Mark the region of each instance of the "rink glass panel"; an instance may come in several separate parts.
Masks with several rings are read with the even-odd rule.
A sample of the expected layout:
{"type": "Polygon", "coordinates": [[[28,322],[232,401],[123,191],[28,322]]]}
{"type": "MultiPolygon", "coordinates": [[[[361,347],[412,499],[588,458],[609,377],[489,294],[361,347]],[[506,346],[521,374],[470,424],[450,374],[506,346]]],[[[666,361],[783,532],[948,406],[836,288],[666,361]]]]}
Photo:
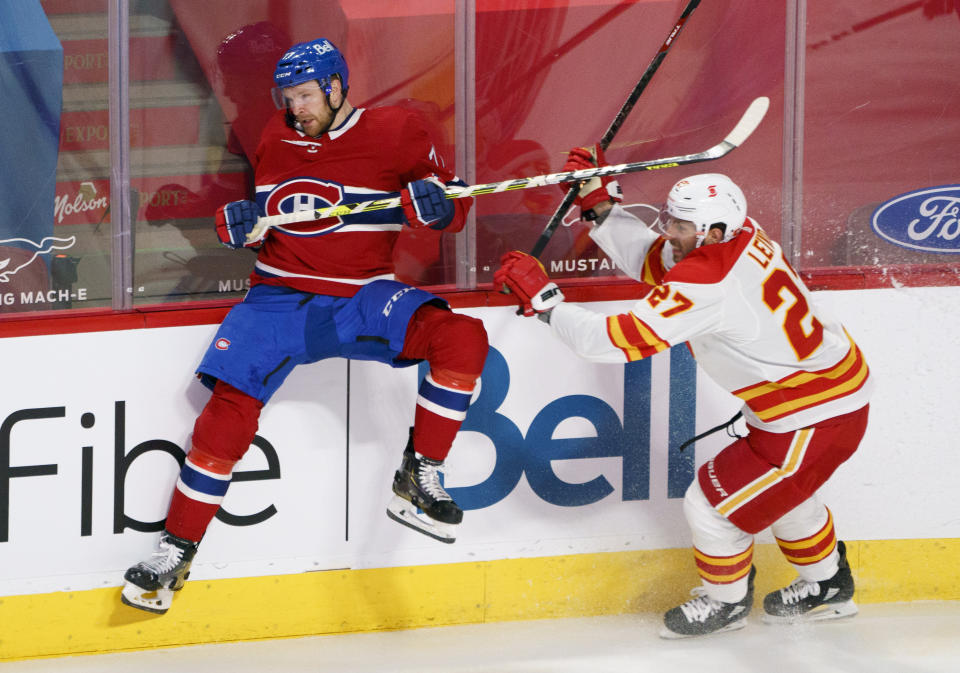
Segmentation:
{"type": "MultiPolygon", "coordinates": [[[[397,105],[419,110],[429,119],[439,153],[453,164],[454,78],[453,12],[431,6],[381,17],[364,3],[313,2],[239,3],[223,0],[205,3],[171,0],[163,5],[170,32],[170,48],[166,53],[177,89],[179,106],[137,110],[145,130],[159,125],[170,130],[169,138],[144,135],[141,146],[133,150],[134,164],[142,171],[136,225],[135,293],[140,303],[239,297],[246,288],[255,256],[251,251],[225,249],[215,235],[212,217],[218,206],[232,200],[248,198],[253,180],[251,166],[262,128],[275,110],[270,94],[275,64],[291,44],[325,36],[343,50],[350,69],[350,102],[356,107],[397,105]],[[180,122],[168,122],[174,114],[180,122]]],[[[443,256],[439,234],[403,232],[397,250],[398,275],[409,281],[444,283],[455,274],[452,256],[443,256]]]]}
{"type": "Polygon", "coordinates": [[[4,101],[0,137],[4,169],[0,177],[4,213],[0,218],[0,312],[7,314],[111,305],[112,224],[109,211],[110,185],[108,54],[107,0],[90,0],[82,3],[4,3],[0,10],[0,36],[2,97],[4,101]]]}
{"type": "Polygon", "coordinates": [[[960,87],[960,4],[938,0],[907,3],[897,0],[866,3],[808,0],[805,51],[805,84],[802,225],[800,232],[800,268],[820,275],[843,269],[907,284],[956,284],[960,241],[957,219],[960,191],[948,187],[960,183],[960,164],[956,149],[960,140],[960,107],[956,103],[960,87]],[[893,204],[898,196],[916,193],[893,204]]]}
{"type": "MultiPolygon", "coordinates": [[[[0,307],[6,312],[143,307],[185,302],[230,302],[242,296],[255,255],[221,247],[213,229],[213,212],[226,201],[248,197],[253,180],[249,161],[265,118],[272,112],[269,91],[274,63],[288,44],[324,35],[342,47],[351,69],[351,101],[355,106],[400,105],[418,109],[432,123],[438,148],[461,177],[475,184],[560,171],[570,146],[592,144],[602,136],[673,26],[685,2],[422,0],[402,4],[295,0],[272,2],[137,0],[127,3],[129,138],[115,138],[108,108],[117,91],[110,78],[111,18],[120,0],[41,0],[40,5],[63,52],[61,79],[35,74],[40,90],[63,87],[54,153],[21,152],[26,165],[55,164],[55,189],[25,188],[11,171],[3,178],[8,192],[33,195],[40,206],[7,226],[8,244],[0,307]],[[129,187],[129,208],[111,207],[111,179],[129,187]],[[120,141],[130,163],[112,170],[110,140],[120,141]],[[130,243],[118,249],[117,231],[130,243]]],[[[621,176],[627,204],[646,221],[676,179],[695,172],[724,172],[745,187],[751,215],[783,244],[790,260],[818,287],[865,287],[895,284],[955,284],[960,234],[955,203],[960,111],[953,103],[960,87],[960,41],[955,39],[960,12],[950,3],[788,1],[784,3],[704,3],[695,11],[606,153],[612,164],[698,152],[721,140],[757,95],[772,99],[767,119],[741,149],[713,163],[621,176]]],[[[399,278],[441,291],[491,289],[492,274],[505,250],[530,250],[563,197],[559,186],[478,197],[466,231],[457,237],[405,230],[395,253],[399,278]]],[[[562,285],[597,286],[596,299],[625,279],[593,242],[573,211],[548,244],[541,259],[562,285]]]]}

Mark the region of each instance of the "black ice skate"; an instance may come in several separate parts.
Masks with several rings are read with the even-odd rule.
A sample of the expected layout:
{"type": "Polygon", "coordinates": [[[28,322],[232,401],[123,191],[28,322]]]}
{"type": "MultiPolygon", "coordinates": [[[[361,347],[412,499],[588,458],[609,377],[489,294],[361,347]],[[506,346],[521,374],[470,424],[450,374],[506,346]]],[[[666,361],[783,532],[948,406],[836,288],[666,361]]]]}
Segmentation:
{"type": "Polygon", "coordinates": [[[788,623],[827,620],[857,615],[858,609],[853,600],[855,586],[847,559],[845,544],[838,540],[838,548],[840,556],[838,572],[830,579],[818,582],[807,582],[799,577],[787,587],[769,594],[764,598],[764,623],[788,623]]]}
{"type": "Polygon", "coordinates": [[[676,639],[707,635],[728,631],[737,630],[746,626],[746,618],[750,612],[753,603],[755,568],[751,567],[748,582],[748,590],[744,599],[735,603],[726,603],[714,600],[705,594],[705,586],[696,587],[690,592],[698,597],[664,613],[664,626],[660,633],[661,638],[676,639]]]}
{"type": "Polygon", "coordinates": [[[411,429],[410,439],[404,452],[401,467],[395,473],[393,484],[394,497],[387,507],[387,516],[398,522],[444,543],[453,543],[455,539],[455,527],[462,521],[463,513],[442,486],[440,482],[440,473],[443,468],[443,462],[430,459],[414,452],[411,429]]]}
{"type": "Polygon", "coordinates": [[[159,541],[158,550],[153,553],[150,559],[141,562],[128,569],[124,575],[125,585],[122,591],[121,600],[126,605],[157,614],[163,614],[169,609],[174,591],[180,591],[189,575],[189,570],[199,543],[179,538],[163,530],[159,541]]]}

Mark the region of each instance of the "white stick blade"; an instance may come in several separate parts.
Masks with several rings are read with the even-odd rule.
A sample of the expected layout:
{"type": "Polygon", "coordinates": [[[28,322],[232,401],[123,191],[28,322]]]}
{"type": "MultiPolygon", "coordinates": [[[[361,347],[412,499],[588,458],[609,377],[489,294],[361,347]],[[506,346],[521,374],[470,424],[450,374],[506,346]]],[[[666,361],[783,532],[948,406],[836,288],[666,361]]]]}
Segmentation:
{"type": "Polygon", "coordinates": [[[758,126],[763,119],[769,107],[770,102],[768,97],[763,96],[755,99],[747,109],[735,127],[727,136],[724,141],[735,146],[741,145],[753,132],[758,126]]]}

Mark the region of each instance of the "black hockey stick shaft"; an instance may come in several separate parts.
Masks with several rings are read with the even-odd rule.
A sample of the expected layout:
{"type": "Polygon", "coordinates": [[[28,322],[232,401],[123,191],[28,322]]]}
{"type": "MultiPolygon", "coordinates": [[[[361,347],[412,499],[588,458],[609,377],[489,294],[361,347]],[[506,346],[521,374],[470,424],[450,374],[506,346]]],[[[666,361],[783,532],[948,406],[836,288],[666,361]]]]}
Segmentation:
{"type": "MultiPolygon", "coordinates": [[[[690,0],[687,4],[670,33],[633,89],[599,142],[600,149],[606,150],[620,129],[639,98],[660,66],[675,39],[681,31],[687,20],[700,3],[700,0],[690,0]]],[[[536,242],[531,252],[534,257],[539,257],[559,225],[575,201],[578,191],[578,186],[574,185],[568,191],[536,242]]]]}

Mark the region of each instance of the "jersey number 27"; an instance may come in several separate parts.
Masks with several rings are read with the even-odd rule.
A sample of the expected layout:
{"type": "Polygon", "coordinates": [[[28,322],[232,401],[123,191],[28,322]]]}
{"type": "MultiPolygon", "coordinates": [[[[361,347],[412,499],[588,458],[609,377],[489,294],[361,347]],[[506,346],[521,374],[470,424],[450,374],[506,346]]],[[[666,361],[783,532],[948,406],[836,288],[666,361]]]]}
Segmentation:
{"type": "Polygon", "coordinates": [[[783,297],[784,292],[793,298],[793,302],[787,310],[783,323],[783,328],[789,342],[796,353],[799,360],[803,360],[808,357],[819,347],[823,340],[823,326],[816,317],[812,317],[811,328],[809,334],[802,324],[810,313],[810,307],[805,297],[787,271],[783,269],[775,269],[763,283],[763,301],[773,313],[787,300],[783,297]]]}

